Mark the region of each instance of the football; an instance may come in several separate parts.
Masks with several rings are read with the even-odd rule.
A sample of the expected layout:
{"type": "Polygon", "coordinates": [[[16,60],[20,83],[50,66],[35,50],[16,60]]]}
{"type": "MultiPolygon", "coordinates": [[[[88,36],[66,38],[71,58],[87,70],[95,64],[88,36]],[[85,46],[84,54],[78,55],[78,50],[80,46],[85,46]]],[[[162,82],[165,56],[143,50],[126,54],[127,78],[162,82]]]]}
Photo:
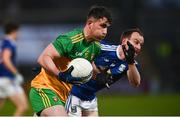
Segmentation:
{"type": "Polygon", "coordinates": [[[83,83],[87,82],[91,79],[93,72],[93,68],[91,63],[87,60],[83,58],[75,58],[77,59],[74,59],[68,64],[68,68],[71,66],[75,67],[74,68],[72,72],[71,73],[72,76],[74,77],[78,77],[83,78],[83,83]]]}

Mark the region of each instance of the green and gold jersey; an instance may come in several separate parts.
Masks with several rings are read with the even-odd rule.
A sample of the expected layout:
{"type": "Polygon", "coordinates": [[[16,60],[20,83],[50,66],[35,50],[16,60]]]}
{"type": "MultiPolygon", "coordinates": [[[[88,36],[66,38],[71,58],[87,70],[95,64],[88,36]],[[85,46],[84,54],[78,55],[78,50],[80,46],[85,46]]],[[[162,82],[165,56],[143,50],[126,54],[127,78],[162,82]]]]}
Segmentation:
{"type": "Polygon", "coordinates": [[[90,61],[91,62],[94,58],[96,56],[100,53],[100,46],[99,42],[94,42],[96,41],[91,42],[87,42],[84,36],[82,29],[75,29],[74,31],[67,33],[64,35],[60,35],[53,43],[54,46],[61,56],[64,56],[71,59],[79,58],[84,58],[90,61]]]}
{"type": "MultiPolygon", "coordinates": [[[[54,62],[59,70],[62,71],[66,69],[67,69],[67,65],[72,59],[79,58],[84,58],[91,62],[92,62],[97,55],[99,55],[100,51],[100,46],[99,42],[94,42],[96,41],[91,42],[87,42],[85,38],[84,37],[83,30],[81,29],[76,29],[72,31],[63,35],[61,35],[54,41],[52,43],[55,48],[62,57],[58,59],[54,60],[54,62]]],[[[56,92],[62,101],[65,102],[69,93],[69,92],[71,89],[71,85],[62,81],[58,80],[57,76],[55,76],[47,72],[42,68],[41,72],[35,77],[31,83],[31,87],[37,88],[41,88],[50,89],[56,92]]]]}

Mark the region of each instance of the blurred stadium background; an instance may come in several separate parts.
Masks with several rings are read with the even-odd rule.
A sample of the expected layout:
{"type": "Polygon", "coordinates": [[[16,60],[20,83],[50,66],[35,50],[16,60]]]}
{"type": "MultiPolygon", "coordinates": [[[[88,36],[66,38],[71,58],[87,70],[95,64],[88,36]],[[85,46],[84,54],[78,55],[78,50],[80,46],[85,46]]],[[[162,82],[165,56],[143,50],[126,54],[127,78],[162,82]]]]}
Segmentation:
{"type": "MultiPolygon", "coordinates": [[[[142,70],[141,69],[142,82],[140,88],[134,88],[129,85],[127,80],[125,77],[115,84],[108,90],[106,89],[98,93],[99,99],[99,111],[100,115],[156,115],[180,115],[180,112],[178,108],[180,108],[180,80],[179,75],[180,57],[179,53],[180,47],[180,0],[106,0],[32,0],[0,0],[0,37],[3,37],[2,23],[8,21],[16,21],[21,24],[18,45],[18,66],[25,78],[25,82],[24,87],[28,93],[30,85],[30,81],[33,79],[33,75],[31,71],[32,67],[37,65],[36,60],[44,48],[60,34],[69,31],[77,26],[80,27],[84,24],[89,7],[94,4],[103,5],[109,8],[113,15],[113,22],[106,39],[118,45],[121,32],[125,29],[138,26],[142,30],[145,36],[145,44],[142,53],[138,58],[139,63],[140,62],[142,70]]],[[[11,115],[14,107],[9,101],[7,101],[4,108],[0,110],[0,115],[11,115]]],[[[33,115],[31,107],[25,115],[33,115]]]]}

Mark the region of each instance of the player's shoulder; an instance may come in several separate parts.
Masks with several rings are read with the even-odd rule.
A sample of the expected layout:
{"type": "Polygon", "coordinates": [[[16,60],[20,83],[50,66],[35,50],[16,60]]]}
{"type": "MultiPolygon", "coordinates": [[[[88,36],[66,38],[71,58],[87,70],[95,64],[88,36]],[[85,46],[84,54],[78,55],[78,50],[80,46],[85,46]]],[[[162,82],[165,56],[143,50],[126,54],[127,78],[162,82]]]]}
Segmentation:
{"type": "Polygon", "coordinates": [[[82,39],[84,37],[83,34],[83,30],[80,28],[77,28],[73,29],[73,30],[68,32],[64,34],[59,35],[57,38],[58,39],[64,39],[74,42],[72,41],[76,41],[82,39]]]}
{"type": "Polygon", "coordinates": [[[10,41],[12,40],[6,39],[2,39],[1,41],[1,45],[4,46],[13,46],[12,42],[10,41]]]}
{"type": "Polygon", "coordinates": [[[101,41],[100,43],[101,47],[101,50],[108,51],[116,51],[116,50],[118,46],[118,45],[105,41],[101,41]]]}
{"type": "Polygon", "coordinates": [[[80,41],[84,39],[84,36],[82,28],[75,28],[75,29],[63,35],[66,37],[73,43],[79,42],[80,41]]]}
{"type": "Polygon", "coordinates": [[[3,43],[10,43],[10,40],[4,38],[0,41],[3,43]]]}
{"type": "Polygon", "coordinates": [[[82,34],[83,32],[82,28],[76,28],[64,34],[65,35],[71,37],[75,36],[79,34],[82,34]]]}

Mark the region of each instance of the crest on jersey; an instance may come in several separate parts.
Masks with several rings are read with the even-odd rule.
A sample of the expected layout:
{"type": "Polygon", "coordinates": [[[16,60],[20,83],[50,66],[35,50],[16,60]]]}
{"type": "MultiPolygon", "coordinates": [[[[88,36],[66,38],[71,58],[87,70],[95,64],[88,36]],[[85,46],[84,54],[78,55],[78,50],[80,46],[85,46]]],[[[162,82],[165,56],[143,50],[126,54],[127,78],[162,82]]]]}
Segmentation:
{"type": "Polygon", "coordinates": [[[71,110],[72,113],[76,113],[77,111],[77,107],[76,106],[72,106],[71,109],[71,110]]]}
{"type": "Polygon", "coordinates": [[[53,99],[56,103],[58,101],[58,97],[54,96],[56,97],[53,97],[53,99]]]}
{"type": "Polygon", "coordinates": [[[126,66],[123,64],[122,63],[119,67],[119,71],[123,72],[125,70],[126,66]]]}

